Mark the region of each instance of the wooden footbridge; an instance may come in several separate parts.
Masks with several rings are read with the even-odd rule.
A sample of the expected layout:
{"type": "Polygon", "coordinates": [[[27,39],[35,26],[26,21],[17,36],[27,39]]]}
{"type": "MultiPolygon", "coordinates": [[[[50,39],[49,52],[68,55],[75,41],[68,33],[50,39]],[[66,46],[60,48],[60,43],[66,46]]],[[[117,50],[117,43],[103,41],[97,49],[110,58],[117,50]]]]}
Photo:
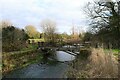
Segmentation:
{"type": "Polygon", "coordinates": [[[76,56],[80,54],[80,48],[74,47],[65,47],[67,48],[62,47],[57,49],[59,51],[64,51],[69,54],[76,56]]]}
{"type": "Polygon", "coordinates": [[[47,53],[47,52],[52,51],[63,51],[69,54],[76,56],[80,54],[80,47],[71,46],[69,47],[39,47],[39,49],[47,53]]]}

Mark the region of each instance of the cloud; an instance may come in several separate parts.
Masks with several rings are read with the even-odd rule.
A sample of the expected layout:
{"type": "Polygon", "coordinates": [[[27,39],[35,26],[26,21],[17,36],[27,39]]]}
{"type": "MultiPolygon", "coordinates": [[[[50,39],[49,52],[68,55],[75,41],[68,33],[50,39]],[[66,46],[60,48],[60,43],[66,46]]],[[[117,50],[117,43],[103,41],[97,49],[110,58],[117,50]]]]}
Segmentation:
{"type": "Polygon", "coordinates": [[[58,27],[60,32],[64,32],[62,30],[69,32],[69,30],[72,24],[78,25],[81,26],[87,26],[87,20],[83,12],[82,13],[83,6],[84,6],[86,2],[91,1],[93,0],[53,0],[55,1],[51,0],[0,0],[0,15],[4,21],[4,19],[7,19],[14,23],[17,27],[21,28],[24,28],[26,25],[31,24],[35,25],[38,30],[40,31],[40,22],[44,19],[48,18],[53,20],[56,21],[58,27]]]}

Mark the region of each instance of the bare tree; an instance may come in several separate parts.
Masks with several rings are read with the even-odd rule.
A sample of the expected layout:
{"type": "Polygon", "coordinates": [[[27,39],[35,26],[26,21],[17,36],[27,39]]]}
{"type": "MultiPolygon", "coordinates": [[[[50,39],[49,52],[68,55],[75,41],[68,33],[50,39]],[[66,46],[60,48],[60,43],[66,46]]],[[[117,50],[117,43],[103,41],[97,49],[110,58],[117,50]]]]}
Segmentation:
{"type": "Polygon", "coordinates": [[[4,28],[9,27],[14,25],[10,22],[11,21],[6,20],[4,20],[0,22],[0,28],[4,28]]]}
{"type": "Polygon", "coordinates": [[[0,40],[2,40],[2,28],[5,28],[13,26],[13,24],[8,20],[3,20],[1,21],[0,22],[0,40]]]}
{"type": "Polygon", "coordinates": [[[120,45],[119,40],[120,42],[119,34],[120,36],[120,22],[119,24],[120,20],[120,16],[119,11],[120,1],[116,2],[118,1],[111,1],[113,0],[109,1],[105,0],[102,0],[98,1],[94,1],[93,3],[89,3],[86,5],[85,12],[87,14],[91,21],[90,26],[92,26],[92,32],[94,32],[97,36],[98,37],[100,42],[111,43],[116,45],[116,47],[119,47],[120,45]]]}
{"type": "Polygon", "coordinates": [[[77,27],[73,25],[71,31],[72,29],[71,39],[71,43],[79,43],[80,42],[79,31],[78,27],[77,27]]]}
{"type": "Polygon", "coordinates": [[[56,26],[56,22],[53,21],[48,19],[46,19],[41,22],[41,27],[43,31],[45,40],[49,42],[50,42],[54,43],[56,39],[55,40],[56,29],[57,31],[56,26]]]}

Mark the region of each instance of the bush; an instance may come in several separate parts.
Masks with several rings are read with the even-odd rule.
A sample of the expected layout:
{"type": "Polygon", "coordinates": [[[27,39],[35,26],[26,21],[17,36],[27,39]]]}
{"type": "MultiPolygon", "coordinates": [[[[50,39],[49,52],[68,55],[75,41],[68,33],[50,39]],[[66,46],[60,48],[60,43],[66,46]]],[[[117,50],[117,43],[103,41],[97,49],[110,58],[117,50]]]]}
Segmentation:
{"type": "Polygon", "coordinates": [[[25,32],[26,31],[13,27],[15,26],[7,26],[9,27],[2,28],[2,48],[3,52],[7,52],[20,50],[23,46],[24,47],[25,44],[24,44],[29,37],[25,32]]]}
{"type": "Polygon", "coordinates": [[[86,59],[86,61],[91,54],[91,51],[89,50],[80,50],[80,58],[82,59],[86,59]]]}

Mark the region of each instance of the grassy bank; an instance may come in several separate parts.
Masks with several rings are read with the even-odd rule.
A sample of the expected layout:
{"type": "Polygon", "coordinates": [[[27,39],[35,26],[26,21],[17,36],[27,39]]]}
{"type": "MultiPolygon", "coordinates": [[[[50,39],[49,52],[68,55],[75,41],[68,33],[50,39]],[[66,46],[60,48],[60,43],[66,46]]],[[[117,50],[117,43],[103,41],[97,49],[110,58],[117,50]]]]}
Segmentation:
{"type": "Polygon", "coordinates": [[[2,55],[3,53],[2,58],[2,71],[3,75],[13,70],[24,67],[35,62],[40,61],[41,58],[42,60],[42,58],[41,54],[35,49],[30,50],[19,51],[13,52],[3,52],[2,55]]]}
{"type": "Polygon", "coordinates": [[[33,50],[37,49],[38,45],[39,44],[26,44],[28,45],[20,50],[21,51],[25,51],[33,49],[31,50],[33,50]]]}
{"type": "Polygon", "coordinates": [[[81,58],[81,52],[80,55],[71,65],[71,67],[67,73],[66,73],[68,77],[75,78],[117,78],[118,76],[118,60],[116,60],[113,54],[111,54],[113,53],[108,51],[106,54],[104,50],[100,48],[101,49],[98,49],[92,48],[91,51],[87,51],[90,52],[91,52],[89,56],[86,57],[88,58],[82,59],[81,58]]]}
{"type": "Polygon", "coordinates": [[[109,53],[113,55],[117,61],[119,59],[119,55],[120,51],[119,49],[104,49],[105,54],[106,53],[109,53]]]}

